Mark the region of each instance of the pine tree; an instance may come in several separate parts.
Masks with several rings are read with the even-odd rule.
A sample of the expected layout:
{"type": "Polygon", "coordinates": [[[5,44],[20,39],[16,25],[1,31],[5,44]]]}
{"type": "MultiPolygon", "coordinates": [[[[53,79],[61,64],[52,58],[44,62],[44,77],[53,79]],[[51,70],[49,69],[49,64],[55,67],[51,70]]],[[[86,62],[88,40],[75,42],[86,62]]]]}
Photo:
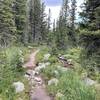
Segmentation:
{"type": "Polygon", "coordinates": [[[75,17],[76,13],[76,0],[71,0],[71,9],[70,13],[71,17],[70,15],[71,19],[70,18],[71,25],[70,26],[73,31],[75,28],[75,21],[76,15],[75,17]]]}
{"type": "Polygon", "coordinates": [[[24,38],[25,36],[24,37],[25,33],[26,17],[26,2],[28,1],[24,0],[15,0],[14,4],[14,8],[15,22],[17,30],[18,38],[20,39],[17,39],[21,42],[24,42],[24,38]]]}
{"type": "Polygon", "coordinates": [[[49,8],[47,19],[47,38],[46,42],[47,40],[47,45],[50,45],[51,43],[52,38],[51,25],[51,9],[49,8]]]}
{"type": "Polygon", "coordinates": [[[34,15],[34,0],[30,0],[29,5],[29,34],[30,32],[29,37],[29,42],[33,42],[35,37],[35,28],[34,15]]]}
{"type": "MultiPolygon", "coordinates": [[[[99,33],[100,29],[100,25],[99,27],[100,23],[100,13],[99,8],[100,10],[100,5],[99,0],[95,1],[93,0],[87,0],[84,5],[85,8],[84,9],[82,13],[80,13],[81,17],[86,20],[82,20],[84,21],[80,24],[80,28],[81,27],[84,29],[82,33],[81,31],[82,35],[81,33],[81,38],[86,37],[83,39],[87,39],[87,43],[89,43],[86,45],[92,44],[90,43],[95,42],[99,39],[94,39],[97,37],[99,38],[100,32],[99,33]],[[96,2],[98,1],[98,3],[96,2]]],[[[86,40],[85,41],[86,43],[86,40]]]]}
{"type": "Polygon", "coordinates": [[[56,20],[54,18],[53,25],[53,32],[57,31],[56,30],[56,20]]]}
{"type": "Polygon", "coordinates": [[[48,33],[50,32],[51,24],[51,9],[49,8],[48,16],[47,21],[48,33]]]}
{"type": "Polygon", "coordinates": [[[45,5],[46,4],[42,3],[41,8],[41,20],[40,24],[41,24],[40,30],[41,32],[41,40],[45,42],[46,42],[48,32],[47,29],[47,22],[46,17],[47,17],[45,13],[45,5]]]}
{"type": "Polygon", "coordinates": [[[69,24],[68,23],[69,7],[69,1],[67,0],[63,0],[63,2],[59,17],[59,19],[58,19],[56,27],[57,27],[56,30],[56,39],[55,37],[56,42],[56,46],[60,49],[66,49],[67,47],[68,39],[67,35],[69,30],[68,29],[69,24]]]}
{"type": "Polygon", "coordinates": [[[100,63],[99,64],[100,54],[100,1],[98,0],[87,0],[84,4],[84,9],[82,13],[80,13],[81,17],[84,19],[82,23],[80,23],[81,32],[80,33],[80,39],[83,45],[84,49],[83,58],[85,59],[89,59],[89,61],[87,65],[90,64],[91,61],[91,67],[90,67],[92,70],[96,68],[93,67],[99,67],[100,63]]]}
{"type": "Polygon", "coordinates": [[[95,30],[100,29],[100,16],[99,18],[100,14],[100,9],[99,11],[100,7],[100,1],[98,0],[87,0],[84,4],[83,8],[83,12],[81,13],[80,14],[81,18],[82,16],[83,22],[82,21],[81,25],[83,28],[87,28],[88,26],[88,29],[92,31],[93,30],[95,30]]]}
{"type": "Polygon", "coordinates": [[[15,39],[13,40],[17,39],[15,37],[16,29],[14,21],[13,11],[12,6],[13,8],[13,0],[1,0],[0,3],[0,45],[2,45],[6,46],[11,43],[12,40],[15,39]]]}
{"type": "Polygon", "coordinates": [[[75,25],[76,11],[76,0],[71,0],[71,4],[70,15],[70,23],[69,21],[70,25],[69,23],[70,30],[68,34],[68,37],[72,46],[76,46],[77,45],[75,31],[75,25]]]}
{"type": "Polygon", "coordinates": [[[26,5],[26,20],[25,27],[24,38],[24,42],[26,45],[29,41],[30,33],[29,35],[30,30],[29,32],[30,29],[29,22],[29,18],[30,14],[29,16],[30,12],[29,13],[30,9],[30,6],[29,8],[30,4],[30,0],[27,0],[26,5]]]}
{"type": "Polygon", "coordinates": [[[31,41],[39,41],[39,40],[41,37],[41,1],[39,0],[31,0],[30,3],[30,16],[29,20],[30,24],[30,33],[31,33],[30,37],[31,41]]]}
{"type": "Polygon", "coordinates": [[[68,22],[69,10],[69,0],[63,0],[62,12],[62,16],[65,22],[66,27],[67,27],[69,23],[68,22]]]}

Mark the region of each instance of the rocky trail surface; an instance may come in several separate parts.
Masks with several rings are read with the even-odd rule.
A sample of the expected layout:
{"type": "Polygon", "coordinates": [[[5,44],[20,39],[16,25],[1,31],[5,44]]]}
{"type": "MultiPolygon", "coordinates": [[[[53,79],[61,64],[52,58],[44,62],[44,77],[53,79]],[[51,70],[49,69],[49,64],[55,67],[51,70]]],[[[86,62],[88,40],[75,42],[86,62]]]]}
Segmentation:
{"type": "Polygon", "coordinates": [[[37,50],[31,54],[30,53],[29,61],[24,65],[24,69],[25,67],[27,69],[26,76],[29,81],[30,89],[29,93],[30,99],[31,100],[54,100],[52,99],[51,98],[48,94],[45,87],[45,83],[44,83],[43,79],[39,73],[35,71],[36,66],[37,68],[36,63],[36,56],[39,51],[40,50],[37,50]]]}

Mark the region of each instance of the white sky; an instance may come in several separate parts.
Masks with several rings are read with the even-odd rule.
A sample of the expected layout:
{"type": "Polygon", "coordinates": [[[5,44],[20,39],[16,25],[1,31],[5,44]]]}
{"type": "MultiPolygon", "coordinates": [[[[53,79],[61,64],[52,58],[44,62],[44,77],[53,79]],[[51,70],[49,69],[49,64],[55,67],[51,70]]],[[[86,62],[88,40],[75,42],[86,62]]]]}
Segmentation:
{"type": "MultiPolygon", "coordinates": [[[[48,6],[47,5],[46,10],[47,15],[50,7],[51,11],[51,15],[52,13],[51,18],[51,22],[53,22],[53,20],[58,18],[61,7],[62,6],[57,5],[59,6],[48,6]]],[[[77,14],[77,20],[78,18],[78,12],[82,11],[81,10],[80,6],[83,2],[85,0],[77,0],[77,12],[76,10],[77,14]]]]}
{"type": "Polygon", "coordinates": [[[61,6],[48,6],[46,7],[46,11],[47,15],[50,7],[51,10],[51,20],[53,23],[53,20],[58,18],[61,6]]]}

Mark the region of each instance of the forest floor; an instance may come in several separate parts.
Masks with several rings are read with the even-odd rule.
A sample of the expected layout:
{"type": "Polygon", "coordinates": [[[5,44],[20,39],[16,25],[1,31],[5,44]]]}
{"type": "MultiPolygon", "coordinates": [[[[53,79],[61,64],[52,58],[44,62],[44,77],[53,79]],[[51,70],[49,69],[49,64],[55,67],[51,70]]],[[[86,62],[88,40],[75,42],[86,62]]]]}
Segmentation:
{"type": "Polygon", "coordinates": [[[30,54],[28,62],[24,65],[27,69],[27,72],[30,72],[30,78],[29,82],[30,86],[29,97],[30,95],[30,100],[51,100],[51,98],[48,94],[45,87],[45,84],[42,77],[40,76],[42,75],[35,75],[35,76],[31,73],[34,72],[34,68],[38,67],[36,65],[36,56],[39,51],[40,50],[37,50],[35,51],[34,52],[30,54]]]}

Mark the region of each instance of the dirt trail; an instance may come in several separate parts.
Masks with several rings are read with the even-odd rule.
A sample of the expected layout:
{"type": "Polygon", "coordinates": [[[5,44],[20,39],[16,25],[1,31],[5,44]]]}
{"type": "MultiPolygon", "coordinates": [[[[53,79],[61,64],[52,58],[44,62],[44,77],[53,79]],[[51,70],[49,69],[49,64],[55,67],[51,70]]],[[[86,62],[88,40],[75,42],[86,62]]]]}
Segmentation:
{"type": "Polygon", "coordinates": [[[34,68],[36,65],[36,61],[35,57],[36,59],[36,54],[40,51],[38,50],[36,51],[31,54],[30,54],[28,62],[23,65],[24,68],[30,69],[34,69],[34,68]]]}
{"type": "MultiPolygon", "coordinates": [[[[49,97],[47,91],[46,93],[45,84],[43,82],[43,80],[40,75],[34,76],[36,77],[32,76],[34,74],[30,74],[30,82],[29,80],[30,88],[29,94],[30,96],[30,100],[52,100],[50,97],[50,95],[49,97]]],[[[36,51],[31,54],[30,53],[29,61],[23,66],[32,72],[33,70],[34,72],[34,67],[36,67],[36,54],[40,51],[38,50],[36,51]]]]}

